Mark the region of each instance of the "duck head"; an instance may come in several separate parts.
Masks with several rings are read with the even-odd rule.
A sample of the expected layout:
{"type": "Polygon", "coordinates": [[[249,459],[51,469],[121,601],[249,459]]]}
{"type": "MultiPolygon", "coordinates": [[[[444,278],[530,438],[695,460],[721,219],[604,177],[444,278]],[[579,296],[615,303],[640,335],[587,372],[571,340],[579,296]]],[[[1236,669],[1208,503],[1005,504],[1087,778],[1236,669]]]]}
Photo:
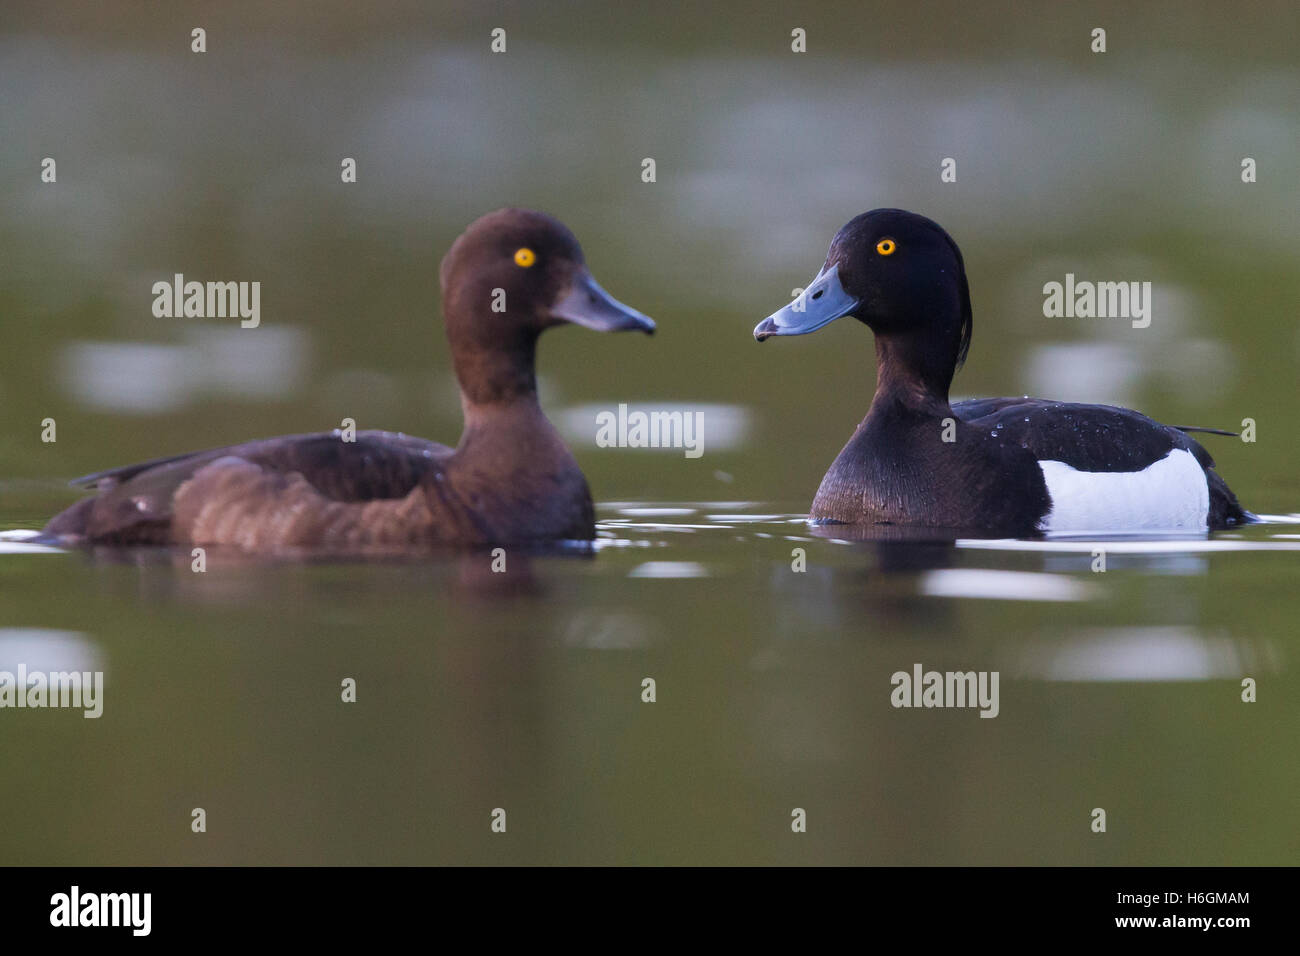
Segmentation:
{"type": "Polygon", "coordinates": [[[652,335],[656,326],[650,318],[614,299],[599,286],[587,268],[581,248],[571,231],[556,219],[540,212],[511,208],[490,213],[473,222],[453,244],[440,265],[444,320],[458,378],[467,399],[484,403],[535,391],[534,366],[536,339],[545,329],[564,324],[575,324],[599,331],[638,330],[652,335]]]}
{"type": "Polygon", "coordinates": [[[972,322],[969,292],[962,256],[956,244],[941,226],[924,216],[898,209],[876,209],[853,218],[834,237],[821,271],[796,299],[758,324],[753,333],[758,342],[774,336],[802,335],[815,331],[843,316],[853,316],[870,327],[876,335],[882,375],[894,371],[915,377],[920,386],[946,395],[953,374],[964,359],[969,346],[972,322]]]}

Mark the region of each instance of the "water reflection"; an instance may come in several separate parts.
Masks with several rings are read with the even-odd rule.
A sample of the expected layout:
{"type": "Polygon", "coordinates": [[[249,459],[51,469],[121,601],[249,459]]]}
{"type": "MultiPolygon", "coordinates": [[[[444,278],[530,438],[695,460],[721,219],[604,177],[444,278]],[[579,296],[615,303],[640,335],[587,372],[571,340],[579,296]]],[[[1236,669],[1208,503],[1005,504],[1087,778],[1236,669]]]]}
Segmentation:
{"type": "MultiPolygon", "coordinates": [[[[790,851],[762,834],[795,805],[838,819],[836,841],[809,851],[820,862],[964,862],[1034,860],[1025,833],[1066,861],[1086,858],[1057,836],[1062,810],[1098,788],[1146,822],[1151,788],[1130,781],[1181,772],[1157,756],[1187,749],[1228,761],[1253,727],[1233,681],[1264,675],[1281,695],[1294,683],[1284,642],[1255,611],[1292,575],[1300,521],[1249,527],[1229,535],[1149,539],[1004,541],[892,532],[877,540],[850,540],[807,525],[804,516],[768,502],[625,501],[598,506],[598,546],[540,553],[507,550],[504,571],[494,571],[492,551],[400,557],[301,556],[270,561],[212,549],[205,573],[195,573],[188,548],[0,554],[0,576],[37,575],[31,595],[4,592],[9,621],[64,619],[64,630],[114,664],[113,751],[165,769],[164,791],[210,788],[213,779],[257,780],[256,793],[227,793],[257,837],[255,851],[224,842],[229,861],[338,860],[337,836],[362,827],[349,859],[425,862],[660,860],[782,860],[790,851]],[[890,706],[891,674],[924,669],[1000,672],[999,716],[986,721],[969,709],[899,710],[890,706]],[[483,844],[467,826],[423,828],[427,815],[476,821],[499,805],[527,837],[516,844],[483,844]],[[324,836],[281,835],[282,820],[264,809],[267,793],[311,811],[324,836]],[[1012,851],[961,842],[977,817],[1012,851]],[[343,676],[357,678],[359,710],[339,712],[338,687],[343,676]],[[1105,575],[1088,570],[1098,543],[1117,550],[1105,575]],[[367,782],[328,785],[342,760],[367,782]],[[1222,584],[1209,593],[1192,573],[1209,566],[1222,584]],[[220,762],[191,767],[195,739],[220,762]],[[1133,727],[1141,726],[1145,747],[1130,756],[1133,727]],[[657,702],[643,700],[646,678],[656,681],[657,702]]],[[[71,736],[58,742],[99,786],[154,787],[148,774],[122,783],[115,765],[71,736]]],[[[157,862],[188,860],[189,847],[158,840],[152,816],[131,832],[157,862]]],[[[16,790],[2,797],[11,811],[38,822],[69,799],[49,793],[39,808],[16,790]]],[[[1280,744],[1248,761],[1270,786],[1282,774],[1280,744]]],[[[28,656],[63,645],[53,629],[22,650],[28,656]]],[[[1187,786],[1178,798],[1216,806],[1218,797],[1187,786]]],[[[126,851],[102,835],[91,842],[119,860],[126,851]]],[[[7,534],[0,545],[30,545],[29,534],[7,534]]],[[[23,755],[28,742],[10,734],[5,745],[23,755]]],[[[1176,812],[1157,800],[1155,820],[1176,812]]],[[[21,859],[37,852],[17,837],[21,859]]]]}
{"type": "MultiPolygon", "coordinates": [[[[560,542],[552,545],[466,551],[384,550],[361,553],[302,551],[287,551],[275,555],[249,554],[229,547],[117,547],[100,545],[70,550],[39,543],[38,531],[0,532],[0,555],[66,554],[92,568],[132,567],[142,572],[133,585],[141,597],[185,603],[233,605],[273,601],[295,593],[300,600],[311,600],[314,588],[327,587],[309,569],[332,569],[345,580],[352,574],[399,594],[409,586],[470,599],[489,601],[547,597],[552,582],[573,572],[564,569],[590,563],[597,551],[587,542],[560,542]]],[[[654,573],[652,567],[644,576],[689,576],[689,571],[654,573]]]]}
{"type": "Polygon", "coordinates": [[[21,664],[29,672],[91,672],[104,670],[104,653],[91,635],[81,632],[39,627],[0,627],[0,671],[16,672],[21,664]]]}
{"type": "Polygon", "coordinates": [[[919,594],[932,597],[988,599],[1016,601],[1040,601],[1073,602],[1089,600],[1098,595],[1098,588],[1092,584],[1072,579],[1061,574],[983,569],[953,568],[926,572],[918,581],[919,594]]]}
{"type": "Polygon", "coordinates": [[[1058,638],[1038,640],[1022,649],[1012,671],[1024,678],[1051,681],[1101,682],[1118,681],[1206,681],[1276,673],[1281,667],[1280,649],[1274,640],[1251,641],[1230,636],[1226,631],[1210,632],[1188,627],[1151,626],[1072,630],[1058,638]]]}
{"type": "Polygon", "coordinates": [[[702,578],[712,576],[709,570],[703,563],[692,561],[651,561],[639,565],[631,570],[627,576],[635,578],[702,578]]]}
{"type": "Polygon", "coordinates": [[[72,341],[60,347],[56,375],[64,389],[79,403],[99,410],[135,414],[155,414],[174,411],[203,398],[219,397],[250,401],[265,401],[291,396],[301,388],[309,355],[307,335],[303,329],[284,326],[252,329],[183,328],[181,335],[184,344],[72,341]]]}
{"type": "Polygon", "coordinates": [[[47,554],[52,555],[65,553],[64,549],[47,544],[41,542],[41,533],[27,528],[0,532],[0,555],[35,554],[47,554]]]}

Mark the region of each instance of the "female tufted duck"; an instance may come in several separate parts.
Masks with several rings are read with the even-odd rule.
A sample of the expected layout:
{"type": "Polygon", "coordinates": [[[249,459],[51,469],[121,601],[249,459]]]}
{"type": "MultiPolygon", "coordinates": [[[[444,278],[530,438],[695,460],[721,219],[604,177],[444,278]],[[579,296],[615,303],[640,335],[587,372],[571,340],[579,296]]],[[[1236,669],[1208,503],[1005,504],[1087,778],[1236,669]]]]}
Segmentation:
{"type": "Polygon", "coordinates": [[[970,297],[961,253],[952,238],[934,221],[900,209],[877,209],[854,218],[836,234],[820,273],[797,299],[756,326],[755,339],[810,333],[843,316],[852,315],[874,330],[877,356],[877,388],[868,413],[823,478],[809,516],[816,523],[889,524],[973,530],[1019,536],[1042,532],[1220,529],[1252,519],[1214,469],[1210,455],[1181,428],[1163,425],[1129,409],[1024,398],[979,399],[949,404],[949,386],[968,349],[972,327],[970,297]]]}
{"type": "Polygon", "coordinates": [[[233,545],[256,553],[301,547],[354,550],[594,538],[593,505],[583,473],[538,404],[534,369],[537,337],[549,327],[572,322],[598,331],[655,330],[652,320],[609,297],[590,276],[577,240],[565,226],[543,213],[507,208],[479,218],[454,243],[441,264],[440,275],[446,331],[461,392],[465,426],[457,448],[384,431],[363,431],[346,443],[339,432],[285,436],[156,460],[91,475],[74,482],[99,492],[53,517],[44,531],[67,542],[233,545]]]}

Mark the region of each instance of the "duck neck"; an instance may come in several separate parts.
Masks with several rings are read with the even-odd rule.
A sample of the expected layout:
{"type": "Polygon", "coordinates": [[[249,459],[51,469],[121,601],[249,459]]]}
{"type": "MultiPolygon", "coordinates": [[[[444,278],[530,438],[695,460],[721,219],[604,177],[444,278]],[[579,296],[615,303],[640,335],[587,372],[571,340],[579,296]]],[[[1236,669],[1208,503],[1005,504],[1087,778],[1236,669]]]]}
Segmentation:
{"type": "Polygon", "coordinates": [[[453,363],[468,421],[470,407],[489,411],[497,407],[534,406],[538,403],[535,370],[536,334],[525,334],[508,343],[495,344],[489,348],[453,348],[453,363]]]}
{"type": "Polygon", "coordinates": [[[883,335],[877,334],[875,340],[877,363],[877,385],[872,404],[872,409],[901,406],[912,411],[940,417],[950,416],[949,389],[953,374],[951,357],[946,361],[929,350],[916,337],[883,335]]]}
{"type": "Polygon", "coordinates": [[[538,422],[549,423],[541,409],[535,391],[525,395],[521,394],[508,401],[476,402],[463,389],[461,395],[465,434],[490,431],[507,432],[518,426],[527,427],[538,422]]]}
{"type": "Polygon", "coordinates": [[[466,376],[462,375],[461,393],[464,427],[458,446],[457,458],[464,464],[482,465],[486,460],[496,470],[521,466],[565,469],[573,462],[572,456],[553,424],[546,417],[539,403],[532,365],[522,366],[515,363],[492,369],[495,374],[485,377],[483,365],[478,365],[478,376],[471,379],[475,388],[465,387],[466,376]]]}

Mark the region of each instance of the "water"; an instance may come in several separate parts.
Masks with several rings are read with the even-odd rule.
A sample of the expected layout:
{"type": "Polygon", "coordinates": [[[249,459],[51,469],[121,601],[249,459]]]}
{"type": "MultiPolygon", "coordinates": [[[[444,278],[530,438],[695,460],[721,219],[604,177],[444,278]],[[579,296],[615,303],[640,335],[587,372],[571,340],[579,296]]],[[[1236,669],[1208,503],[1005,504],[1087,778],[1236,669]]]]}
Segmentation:
{"type": "Polygon", "coordinates": [[[1253,4],[1249,18],[1208,2],[1104,11],[1112,52],[1088,52],[1089,22],[1068,11],[828,3],[795,15],[773,4],[546,9],[384,2],[360,20],[350,4],[227,5],[205,12],[209,53],[189,52],[189,24],[150,10],[63,10],[14,0],[0,25],[0,530],[35,529],[76,498],[65,480],[100,468],[257,437],[337,428],[344,419],[454,443],[461,415],[439,316],[437,262],[469,220],[508,203],[547,209],[572,226],[602,287],[660,323],[654,339],[557,329],[539,347],[542,403],[573,449],[599,503],[601,538],[591,554],[510,555],[503,575],[482,555],[364,563],[333,560],[257,562],[215,552],[200,575],[185,551],[47,553],[11,536],[0,543],[0,670],[18,661],[105,671],[104,714],[0,710],[0,863],[648,862],[1277,864],[1300,860],[1296,587],[1300,471],[1295,436],[1300,196],[1289,173],[1300,133],[1295,4],[1253,4]],[[858,212],[885,205],[914,209],[943,223],[962,247],[972,287],[975,338],[953,398],[1022,394],[1125,405],[1175,424],[1257,429],[1257,442],[1203,436],[1242,504],[1279,521],[1202,538],[1105,541],[1106,572],[1093,572],[1095,542],[846,541],[802,523],[819,480],[869,405],[874,375],[870,332],[849,320],[802,339],[754,344],[750,330],[816,273],[833,232],[858,212]],[[151,284],[180,272],[193,279],[261,282],[261,324],[153,317],[151,284]],[[597,447],[594,416],[620,406],[704,412],[703,455],[597,447]],[[1042,287],[1065,277],[1153,282],[1153,322],[1045,318],[1042,287]],[[1000,711],[892,708],[892,674],[922,669],[999,671],[1000,711]],[[507,25],[510,53],[487,53],[490,29],[507,25]],[[787,52],[794,25],[808,28],[808,55],[787,52]],[[1259,161],[1258,182],[1240,182],[1242,156],[1259,161]],[[58,159],[57,184],[39,181],[44,156],[58,159]],[[340,182],[341,158],[357,158],[358,182],[340,182]],[[942,158],[957,159],[957,183],[940,182],[942,158]],[[657,158],[657,182],[640,182],[642,158],[657,158]],[[208,833],[190,832],[193,808],[207,810],[208,833]],[[507,810],[507,835],[488,830],[496,807],[507,810]],[[1243,676],[1257,680],[1257,703],[1241,702],[1243,676]],[[792,809],[807,810],[807,833],[790,832],[792,809]],[[1109,815],[1104,836],[1089,829],[1096,807],[1109,815]],[[357,703],[339,700],[347,677],[357,680],[357,703]]]}
{"type": "Polygon", "coordinates": [[[1289,598],[1300,541],[1300,517],[1208,538],[1033,541],[843,541],[763,502],[605,504],[594,555],[508,555],[505,573],[492,573],[490,554],[385,562],[264,562],[213,552],[206,573],[191,572],[189,551],[39,553],[10,534],[0,550],[7,627],[0,630],[0,668],[104,670],[104,716],[92,721],[68,711],[5,712],[6,764],[0,795],[14,826],[0,842],[6,862],[164,863],[599,862],[692,863],[1283,863],[1294,859],[1298,679],[1289,598]],[[999,712],[891,707],[892,674],[924,670],[1000,672],[999,712]],[[506,809],[508,840],[489,833],[490,813],[506,809]],[[207,810],[208,834],[189,833],[191,808],[207,810]],[[1108,834],[1089,832],[1092,808],[1107,810],[1108,834]],[[789,832],[794,807],[808,812],[808,833],[789,832]],[[1242,677],[1258,681],[1258,703],[1242,703],[1242,677]],[[357,680],[357,703],[341,703],[341,681],[357,680]],[[656,702],[642,702],[644,678],[654,679],[656,702]],[[1106,551],[1106,572],[1092,571],[1098,548],[1106,551]],[[791,569],[802,548],[807,570],[791,569]]]}

